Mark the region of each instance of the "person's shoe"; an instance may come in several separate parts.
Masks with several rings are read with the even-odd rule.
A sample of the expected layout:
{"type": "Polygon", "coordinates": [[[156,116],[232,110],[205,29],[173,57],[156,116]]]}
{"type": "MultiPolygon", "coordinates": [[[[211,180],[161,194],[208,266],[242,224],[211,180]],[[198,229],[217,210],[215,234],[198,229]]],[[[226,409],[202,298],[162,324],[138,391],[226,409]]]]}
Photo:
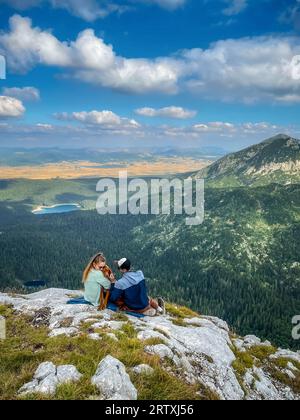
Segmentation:
{"type": "Polygon", "coordinates": [[[159,306],[158,311],[161,315],[166,315],[165,302],[163,298],[162,297],[158,297],[157,300],[159,306]]]}

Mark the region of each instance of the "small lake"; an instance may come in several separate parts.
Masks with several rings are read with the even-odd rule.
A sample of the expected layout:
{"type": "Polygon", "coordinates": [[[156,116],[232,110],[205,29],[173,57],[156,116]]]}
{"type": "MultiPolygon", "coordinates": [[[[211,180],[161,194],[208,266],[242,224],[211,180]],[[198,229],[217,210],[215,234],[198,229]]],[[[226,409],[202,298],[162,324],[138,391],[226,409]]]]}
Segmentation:
{"type": "Polygon", "coordinates": [[[41,206],[34,210],[33,211],[32,213],[36,215],[58,214],[68,213],[70,212],[79,211],[82,207],[78,204],[58,204],[60,205],[48,206],[50,207],[42,206],[41,206]]]}

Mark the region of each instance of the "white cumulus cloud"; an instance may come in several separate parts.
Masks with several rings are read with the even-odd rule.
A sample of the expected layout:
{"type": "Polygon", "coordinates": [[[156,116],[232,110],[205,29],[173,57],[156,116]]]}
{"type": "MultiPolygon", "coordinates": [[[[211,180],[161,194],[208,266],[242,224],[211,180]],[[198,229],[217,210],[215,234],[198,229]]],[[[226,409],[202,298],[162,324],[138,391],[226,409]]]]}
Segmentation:
{"type": "Polygon", "coordinates": [[[262,37],[222,40],[212,44],[207,50],[199,49],[188,50],[183,53],[186,71],[190,75],[185,79],[186,87],[193,93],[209,99],[220,100],[228,102],[242,102],[250,104],[258,102],[288,102],[287,99],[291,94],[294,99],[300,95],[300,84],[295,78],[294,57],[300,54],[300,40],[296,37],[282,37],[262,36],[262,37]]]}
{"type": "Polygon", "coordinates": [[[282,127],[266,122],[261,122],[257,123],[251,122],[236,124],[230,122],[220,121],[215,121],[213,122],[205,122],[183,127],[166,126],[162,127],[162,134],[164,137],[188,139],[193,139],[198,140],[203,138],[206,136],[217,136],[220,138],[234,138],[240,139],[246,136],[253,135],[261,136],[260,140],[282,132],[286,132],[287,127],[282,127]]]}
{"type": "Polygon", "coordinates": [[[15,87],[11,88],[3,88],[3,95],[8,96],[19,99],[24,102],[29,101],[38,101],[40,98],[40,94],[39,90],[33,87],[28,87],[20,88],[15,87]]]}
{"type": "Polygon", "coordinates": [[[181,120],[192,118],[196,116],[198,112],[191,110],[185,109],[181,107],[170,106],[172,107],[168,107],[157,109],[146,107],[138,109],[135,111],[137,115],[148,117],[163,117],[177,119],[183,119],[181,120]]]}
{"type": "Polygon", "coordinates": [[[180,51],[168,57],[146,58],[128,58],[117,55],[112,45],[108,44],[101,38],[97,37],[91,28],[79,33],[75,41],[61,41],[51,32],[33,26],[30,19],[15,15],[10,20],[10,30],[0,33],[0,54],[7,56],[8,69],[15,72],[27,72],[37,66],[43,65],[63,69],[65,76],[72,77],[81,81],[107,88],[138,94],[157,92],[168,94],[175,94],[181,91],[189,91],[203,98],[228,102],[241,102],[251,104],[258,102],[300,103],[300,82],[295,76],[295,56],[300,56],[300,38],[291,36],[265,36],[223,40],[213,43],[206,49],[198,48],[180,51]]]}
{"type": "Polygon", "coordinates": [[[74,112],[70,114],[64,113],[54,114],[57,119],[68,121],[76,121],[84,124],[89,126],[90,125],[100,126],[104,128],[114,129],[114,128],[118,129],[123,128],[132,129],[136,129],[140,127],[139,123],[132,119],[124,118],[119,116],[113,112],[107,110],[99,111],[93,110],[95,111],[88,112],[84,111],[80,112],[74,112]]]}
{"type": "Polygon", "coordinates": [[[12,118],[20,117],[24,114],[25,110],[25,108],[22,103],[22,102],[17,99],[10,97],[4,96],[0,96],[0,118],[7,118],[14,117],[12,118]]]}
{"type": "Polygon", "coordinates": [[[33,27],[30,19],[15,15],[10,20],[10,32],[0,34],[0,50],[6,53],[9,69],[20,72],[25,72],[38,65],[54,66],[69,69],[74,77],[90,83],[121,90],[139,93],[153,91],[172,92],[176,91],[178,75],[176,69],[169,60],[159,58],[154,60],[142,59],[128,59],[116,55],[112,46],[107,44],[100,38],[96,37],[94,31],[89,29],[80,33],[75,41],[67,42],[61,42],[49,31],[44,31],[37,27],[33,27]]]}

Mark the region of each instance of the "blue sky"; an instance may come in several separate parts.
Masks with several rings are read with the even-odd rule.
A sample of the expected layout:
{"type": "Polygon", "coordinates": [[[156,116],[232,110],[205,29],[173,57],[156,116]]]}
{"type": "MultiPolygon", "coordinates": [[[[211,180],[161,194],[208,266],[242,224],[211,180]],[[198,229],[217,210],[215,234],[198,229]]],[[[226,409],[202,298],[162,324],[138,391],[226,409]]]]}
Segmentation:
{"type": "Polygon", "coordinates": [[[284,131],[300,138],[299,114],[300,102],[300,0],[290,0],[99,0],[0,0],[0,53],[7,58],[7,79],[0,81],[0,146],[19,146],[100,147],[105,146],[120,147],[137,146],[186,147],[217,146],[229,150],[234,150],[284,131]]]}

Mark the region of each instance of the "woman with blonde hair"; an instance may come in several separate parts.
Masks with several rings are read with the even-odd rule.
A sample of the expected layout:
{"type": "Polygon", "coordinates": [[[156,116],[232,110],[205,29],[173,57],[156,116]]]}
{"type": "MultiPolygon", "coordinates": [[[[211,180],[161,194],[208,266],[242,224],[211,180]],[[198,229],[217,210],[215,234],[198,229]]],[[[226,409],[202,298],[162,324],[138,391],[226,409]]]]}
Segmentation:
{"type": "Polygon", "coordinates": [[[101,306],[101,298],[103,291],[109,291],[111,287],[111,283],[115,281],[115,277],[107,265],[106,259],[102,253],[98,253],[92,258],[87,266],[84,271],[82,281],[83,281],[85,290],[84,295],[84,300],[97,307],[101,306]]]}

